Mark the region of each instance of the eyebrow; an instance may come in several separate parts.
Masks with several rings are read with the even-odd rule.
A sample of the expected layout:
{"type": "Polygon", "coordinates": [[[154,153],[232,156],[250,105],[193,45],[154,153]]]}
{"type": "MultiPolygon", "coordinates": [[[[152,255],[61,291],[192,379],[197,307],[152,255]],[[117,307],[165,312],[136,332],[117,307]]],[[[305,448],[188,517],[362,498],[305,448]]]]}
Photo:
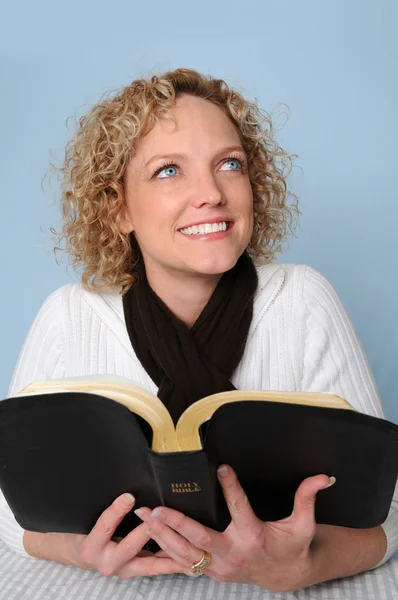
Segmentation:
{"type": "MultiPolygon", "coordinates": [[[[182,160],[187,160],[187,155],[180,153],[172,153],[168,154],[158,154],[153,156],[147,161],[144,164],[145,167],[148,167],[150,163],[154,161],[159,159],[182,160]]],[[[216,152],[215,157],[217,157],[223,154],[228,153],[235,151],[239,151],[245,154],[244,150],[241,145],[231,146],[225,147],[221,149],[216,152]]]]}

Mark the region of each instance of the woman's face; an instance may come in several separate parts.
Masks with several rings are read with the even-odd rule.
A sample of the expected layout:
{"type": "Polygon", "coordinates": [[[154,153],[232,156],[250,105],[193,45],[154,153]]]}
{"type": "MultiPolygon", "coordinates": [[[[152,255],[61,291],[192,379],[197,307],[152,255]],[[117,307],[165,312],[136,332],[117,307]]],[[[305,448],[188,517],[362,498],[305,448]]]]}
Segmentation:
{"type": "Polygon", "coordinates": [[[241,145],[239,134],[222,110],[207,100],[184,94],[179,97],[172,113],[176,122],[161,118],[149,133],[139,141],[136,151],[127,168],[125,179],[125,218],[123,233],[134,231],[144,258],[148,279],[160,276],[210,276],[219,275],[232,268],[249,243],[253,227],[253,196],[247,169],[246,156],[241,145]]]}

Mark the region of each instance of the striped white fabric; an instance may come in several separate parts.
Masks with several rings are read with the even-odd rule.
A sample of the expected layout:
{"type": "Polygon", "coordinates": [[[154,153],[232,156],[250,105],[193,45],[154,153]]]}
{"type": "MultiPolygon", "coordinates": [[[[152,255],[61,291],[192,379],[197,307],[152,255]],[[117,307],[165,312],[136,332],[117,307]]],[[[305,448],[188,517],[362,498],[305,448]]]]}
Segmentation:
{"type": "Polygon", "coordinates": [[[127,580],[121,580],[115,577],[107,578],[95,572],[87,571],[50,562],[25,558],[13,552],[4,544],[0,542],[0,600],[167,600],[332,600],[398,600],[398,559],[393,558],[377,569],[348,578],[324,583],[295,592],[285,593],[270,592],[254,585],[225,583],[218,583],[207,577],[191,578],[184,575],[167,575],[152,577],[138,577],[127,580]]]}

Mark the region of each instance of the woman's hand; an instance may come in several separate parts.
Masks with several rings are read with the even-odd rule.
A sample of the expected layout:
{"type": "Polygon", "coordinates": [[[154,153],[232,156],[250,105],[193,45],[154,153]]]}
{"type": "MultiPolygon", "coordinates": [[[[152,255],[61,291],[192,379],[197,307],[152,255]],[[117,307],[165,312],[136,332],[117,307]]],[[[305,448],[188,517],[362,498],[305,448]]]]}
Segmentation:
{"type": "Polygon", "coordinates": [[[248,501],[247,497],[231,467],[224,467],[219,473],[219,479],[232,519],[230,524],[225,531],[221,533],[206,527],[176,511],[165,507],[158,507],[152,512],[147,508],[135,512],[146,522],[148,533],[166,553],[185,569],[200,561],[204,550],[210,552],[212,557],[211,563],[204,573],[217,581],[224,581],[255,584],[271,591],[292,591],[312,584],[314,580],[314,562],[310,546],[316,531],[314,509],[317,492],[329,486],[332,482],[327,475],[319,475],[305,479],[298,488],[295,496],[293,512],[288,518],[275,522],[263,522],[257,518],[248,501]]]}
{"type": "Polygon", "coordinates": [[[146,524],[141,524],[118,542],[113,539],[116,528],[129,511],[133,508],[136,499],[130,494],[123,494],[116,499],[109,508],[104,511],[91,531],[88,535],[53,533],[41,534],[25,531],[24,542],[27,553],[37,557],[79,567],[83,569],[99,571],[104,576],[116,576],[125,579],[135,576],[148,576],[175,573],[184,573],[188,575],[193,575],[190,571],[169,557],[164,551],[160,551],[155,554],[141,550],[151,537],[146,531],[146,524]]]}

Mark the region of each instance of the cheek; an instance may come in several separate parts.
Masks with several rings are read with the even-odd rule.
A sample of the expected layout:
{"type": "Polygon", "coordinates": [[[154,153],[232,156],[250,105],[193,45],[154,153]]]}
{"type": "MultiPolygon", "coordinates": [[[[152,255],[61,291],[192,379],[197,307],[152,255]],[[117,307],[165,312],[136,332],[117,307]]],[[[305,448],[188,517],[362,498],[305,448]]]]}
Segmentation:
{"type": "Polygon", "coordinates": [[[234,188],[243,205],[252,207],[253,203],[253,192],[249,178],[246,177],[241,179],[240,183],[241,185],[234,188]]]}
{"type": "Polygon", "coordinates": [[[243,203],[242,212],[244,212],[246,216],[248,227],[248,235],[250,239],[253,231],[254,225],[254,202],[251,185],[247,191],[246,201],[243,203]]]}
{"type": "Polygon", "coordinates": [[[254,202],[252,190],[250,183],[245,186],[240,195],[239,201],[240,205],[240,209],[242,213],[246,216],[251,223],[253,222],[253,214],[254,202]]]}
{"type": "Polygon", "coordinates": [[[166,190],[155,191],[151,196],[147,198],[147,201],[142,208],[143,212],[147,218],[151,215],[158,221],[163,220],[169,220],[174,218],[176,214],[179,214],[183,205],[183,199],[181,199],[181,194],[175,185],[173,186],[169,185],[166,190]]]}
{"type": "Polygon", "coordinates": [[[145,207],[141,207],[140,211],[135,216],[135,229],[137,237],[144,243],[152,247],[156,247],[166,242],[173,233],[175,224],[180,214],[172,202],[167,203],[162,200],[157,202],[149,202],[145,207]]]}
{"type": "Polygon", "coordinates": [[[158,226],[163,221],[168,220],[170,215],[172,212],[172,203],[160,195],[152,195],[147,197],[144,202],[140,202],[139,206],[135,207],[134,215],[136,223],[142,228],[151,229],[158,226]]]}

